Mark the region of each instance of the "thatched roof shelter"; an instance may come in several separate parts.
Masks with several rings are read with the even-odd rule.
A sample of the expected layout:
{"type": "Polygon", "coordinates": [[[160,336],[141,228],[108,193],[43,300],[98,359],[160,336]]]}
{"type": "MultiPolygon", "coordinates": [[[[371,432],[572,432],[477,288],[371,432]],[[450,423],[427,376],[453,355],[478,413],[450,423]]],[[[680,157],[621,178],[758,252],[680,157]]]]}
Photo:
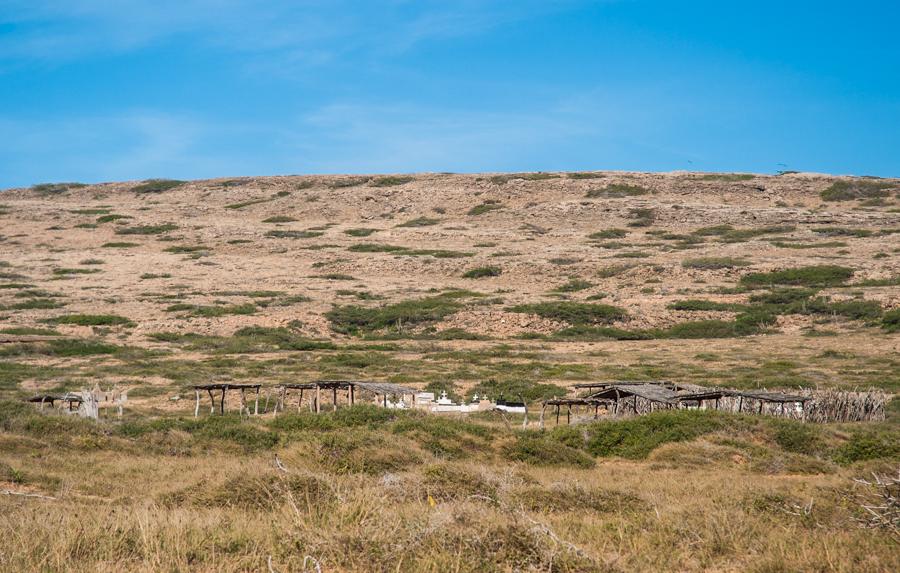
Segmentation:
{"type": "Polygon", "coordinates": [[[359,390],[370,392],[377,397],[381,395],[381,401],[384,406],[388,406],[388,396],[411,396],[414,403],[417,390],[409,387],[391,383],[370,381],[344,380],[316,380],[311,382],[282,384],[277,387],[279,395],[276,411],[283,410],[287,399],[288,390],[299,390],[299,396],[297,404],[298,411],[301,407],[305,391],[310,391],[311,398],[310,409],[317,413],[321,411],[321,390],[331,390],[333,407],[338,408],[338,390],[346,392],[346,403],[352,406],[355,402],[356,395],[359,390]]]}
{"type": "Polygon", "coordinates": [[[236,390],[240,392],[241,415],[245,412],[249,415],[249,409],[247,406],[245,393],[248,389],[254,391],[255,397],[254,414],[258,414],[259,406],[259,395],[261,384],[229,383],[212,383],[210,384],[194,385],[195,397],[195,408],[194,417],[199,416],[200,402],[201,391],[206,391],[211,401],[210,413],[214,412],[216,408],[216,399],[213,392],[222,392],[219,401],[219,408],[220,414],[225,414],[225,407],[226,393],[231,390],[236,390]]]}

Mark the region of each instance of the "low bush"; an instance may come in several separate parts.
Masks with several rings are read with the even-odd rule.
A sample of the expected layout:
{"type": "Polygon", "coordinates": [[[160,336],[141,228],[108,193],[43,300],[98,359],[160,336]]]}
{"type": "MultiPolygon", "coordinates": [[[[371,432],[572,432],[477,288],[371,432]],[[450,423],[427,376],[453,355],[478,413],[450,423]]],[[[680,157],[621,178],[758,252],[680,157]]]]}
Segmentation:
{"type": "Polygon", "coordinates": [[[62,182],[60,183],[45,183],[33,185],[30,189],[35,192],[42,195],[52,195],[64,193],[73,189],[77,189],[87,187],[88,185],[76,182],[62,182]]]}
{"type": "Polygon", "coordinates": [[[834,451],[833,458],[837,463],[845,465],[861,461],[882,459],[894,462],[900,461],[900,432],[895,429],[887,430],[873,430],[857,430],[850,436],[849,440],[840,446],[834,451]]]}
{"type": "Polygon", "coordinates": [[[396,226],[410,228],[430,226],[436,225],[440,223],[440,219],[429,218],[424,216],[422,217],[414,218],[396,226]]]}
{"type": "Polygon", "coordinates": [[[135,247],[140,245],[138,243],[124,242],[107,242],[100,246],[106,248],[130,248],[135,247]]]}
{"type": "Polygon", "coordinates": [[[393,329],[401,332],[404,326],[413,326],[435,322],[460,309],[461,305],[452,298],[443,295],[422,299],[405,301],[374,308],[352,305],[336,306],[325,314],[336,332],[347,334],[355,334],[383,329],[393,329]]]}
{"type": "Polygon", "coordinates": [[[376,232],[377,232],[377,229],[365,228],[356,228],[352,229],[348,229],[343,232],[346,234],[355,237],[367,237],[376,232]]]}
{"type": "Polygon", "coordinates": [[[624,318],[628,315],[623,309],[609,305],[569,302],[564,301],[560,302],[547,302],[518,305],[507,309],[511,312],[534,314],[546,318],[564,321],[574,325],[591,324],[607,324],[624,318]]]}
{"type": "Polygon", "coordinates": [[[178,229],[177,225],[169,223],[163,223],[165,224],[153,225],[146,225],[130,227],[125,227],[116,229],[115,233],[121,235],[156,235],[165,233],[178,229]]]}
{"type": "Polygon", "coordinates": [[[900,332],[900,308],[896,308],[883,314],[881,324],[883,329],[888,332],[900,332]]]}
{"type": "Polygon", "coordinates": [[[298,230],[271,230],[265,233],[265,236],[271,238],[281,238],[300,239],[315,238],[323,235],[324,233],[320,231],[298,230]]]}
{"type": "Polygon", "coordinates": [[[150,179],[144,181],[136,186],[132,187],[132,191],[139,194],[159,193],[176,188],[184,184],[184,181],[168,179],[150,179]]]}
{"type": "Polygon", "coordinates": [[[262,221],[264,223],[282,223],[295,222],[298,220],[294,218],[289,216],[278,215],[280,216],[274,216],[267,218],[262,221]]]}
{"type": "Polygon", "coordinates": [[[731,257],[700,257],[702,258],[687,259],[682,262],[683,268],[690,268],[706,270],[715,270],[748,266],[749,262],[744,259],[731,257]]]}
{"type": "Polygon", "coordinates": [[[889,195],[889,189],[897,185],[882,181],[875,181],[859,179],[853,179],[849,180],[837,180],[819,194],[824,201],[846,201],[864,199],[881,198],[889,195]]]}
{"type": "Polygon", "coordinates": [[[657,447],[666,443],[686,441],[723,429],[727,424],[727,420],[713,412],[680,410],[682,411],[660,411],[631,419],[599,422],[586,427],[586,439],[584,447],[593,455],[603,457],[620,457],[632,459],[642,459],[657,447]]]}
{"type": "Polygon", "coordinates": [[[462,276],[462,278],[466,278],[473,279],[499,276],[502,272],[500,268],[495,266],[487,266],[485,267],[479,267],[466,271],[462,276]]]}
{"type": "Polygon", "coordinates": [[[493,200],[489,200],[482,203],[471,208],[467,213],[467,215],[472,216],[476,216],[480,215],[496,210],[502,209],[502,206],[498,202],[493,200]]]}
{"type": "Polygon", "coordinates": [[[188,316],[199,317],[219,317],[229,315],[247,315],[257,313],[257,305],[250,303],[235,305],[227,305],[209,306],[180,303],[166,307],[166,312],[185,312],[188,316]]]}
{"type": "Polygon", "coordinates": [[[558,466],[590,469],[596,465],[595,459],[578,449],[567,446],[549,438],[545,437],[529,435],[523,435],[518,437],[516,441],[503,447],[503,455],[509,460],[540,466],[558,466]]]}
{"type": "Polygon", "coordinates": [[[385,176],[374,179],[369,184],[374,187],[387,187],[403,185],[410,182],[414,181],[414,177],[410,176],[385,176]]]}
{"type": "Polygon", "coordinates": [[[586,194],[586,198],[620,198],[644,195],[650,192],[647,188],[641,186],[618,183],[614,183],[599,189],[591,189],[586,194]]]}
{"type": "Polygon", "coordinates": [[[841,286],[854,275],[854,269],[835,265],[821,265],[766,272],[749,273],[741,277],[740,282],[743,286],[754,288],[782,285],[813,287],[826,287],[841,286]]]}
{"type": "Polygon", "coordinates": [[[43,320],[43,322],[50,324],[61,324],[85,326],[108,326],[125,325],[130,326],[134,324],[130,319],[121,316],[109,314],[102,315],[84,314],[70,314],[43,320]]]}
{"type": "Polygon", "coordinates": [[[620,239],[626,237],[629,231],[622,229],[618,229],[614,228],[612,229],[608,229],[601,231],[595,232],[589,235],[588,238],[596,240],[609,239],[620,239]]]}

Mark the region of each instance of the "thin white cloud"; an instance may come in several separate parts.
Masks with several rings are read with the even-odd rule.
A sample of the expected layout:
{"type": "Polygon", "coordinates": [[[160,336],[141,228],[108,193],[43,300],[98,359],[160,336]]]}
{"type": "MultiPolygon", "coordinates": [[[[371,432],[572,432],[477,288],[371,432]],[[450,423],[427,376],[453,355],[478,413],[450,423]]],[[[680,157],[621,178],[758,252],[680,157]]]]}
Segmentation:
{"type": "Polygon", "coordinates": [[[275,55],[306,63],[328,61],[340,54],[351,52],[400,53],[420,42],[482,33],[492,28],[570,8],[584,0],[418,0],[414,2],[399,0],[364,1],[342,0],[283,0],[261,3],[249,0],[98,0],[0,0],[0,23],[9,29],[0,39],[0,60],[39,60],[58,61],[78,58],[98,53],[128,52],[177,37],[187,44],[240,53],[275,55]]]}

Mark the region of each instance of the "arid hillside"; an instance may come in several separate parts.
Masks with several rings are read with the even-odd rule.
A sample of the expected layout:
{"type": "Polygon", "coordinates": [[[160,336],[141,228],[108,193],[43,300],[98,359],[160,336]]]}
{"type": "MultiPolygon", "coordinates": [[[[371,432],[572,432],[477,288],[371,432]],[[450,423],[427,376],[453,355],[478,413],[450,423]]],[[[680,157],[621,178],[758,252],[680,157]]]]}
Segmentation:
{"type": "MultiPolygon", "coordinates": [[[[544,355],[552,363],[525,373],[533,382],[561,384],[586,377],[661,377],[743,385],[897,385],[897,308],[900,304],[900,181],[841,178],[820,175],[654,174],[611,173],[269,177],[180,182],[164,180],[93,185],[57,184],[2,192],[0,216],[0,329],[8,336],[52,333],[126,348],[162,350],[168,361],[248,346],[254,357],[329,341],[287,372],[274,368],[252,374],[273,380],[298,375],[339,374],[407,382],[440,383],[462,390],[485,378],[506,377],[470,360],[429,359],[435,348],[470,351],[512,346],[544,355]],[[360,340],[390,339],[396,343],[390,362],[360,346],[360,340]]],[[[81,382],[81,356],[62,356],[51,349],[25,361],[60,368],[64,375],[16,376],[5,388],[31,390],[81,382]]],[[[107,354],[105,380],[138,386],[167,400],[176,388],[167,373],[133,371],[113,353],[107,354]]],[[[190,379],[235,378],[249,373],[211,369],[179,374],[190,379]]]]}

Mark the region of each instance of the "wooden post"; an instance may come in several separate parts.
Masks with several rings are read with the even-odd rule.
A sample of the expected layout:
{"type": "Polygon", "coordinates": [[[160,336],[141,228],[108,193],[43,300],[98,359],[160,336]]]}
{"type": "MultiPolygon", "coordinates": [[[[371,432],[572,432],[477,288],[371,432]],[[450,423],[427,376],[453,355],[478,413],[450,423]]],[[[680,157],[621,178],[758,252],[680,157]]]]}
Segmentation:
{"type": "Polygon", "coordinates": [[[715,409],[718,410],[719,410],[720,400],[721,399],[717,398],[715,400],[715,409]]]}
{"type": "Polygon", "coordinates": [[[336,411],[338,407],[337,400],[337,388],[336,386],[332,388],[333,392],[333,409],[336,411]]]}
{"type": "Polygon", "coordinates": [[[383,407],[387,408],[387,395],[386,392],[383,396],[383,407]]]}
{"type": "Polygon", "coordinates": [[[240,388],[240,408],[239,413],[241,417],[242,417],[245,411],[246,409],[247,411],[246,405],[245,390],[244,388],[240,388]]]}
{"type": "Polygon", "coordinates": [[[207,389],[208,394],[210,398],[211,404],[210,408],[210,412],[211,416],[214,413],[215,409],[215,399],[214,397],[211,389],[207,389]]]}
{"type": "Polygon", "coordinates": [[[635,415],[639,414],[638,413],[638,408],[637,404],[638,402],[638,398],[636,394],[634,397],[633,410],[635,415]]]}
{"type": "Polygon", "coordinates": [[[571,404],[568,404],[567,407],[567,425],[570,425],[571,421],[571,404]]]}
{"type": "Polygon", "coordinates": [[[195,389],[195,396],[196,400],[195,405],[194,417],[197,418],[199,414],[200,402],[200,391],[197,389],[195,389]]]}
{"type": "Polygon", "coordinates": [[[303,399],[304,390],[301,387],[297,407],[298,414],[301,410],[303,399]]]}
{"type": "Polygon", "coordinates": [[[254,410],[254,415],[258,415],[259,413],[259,408],[258,410],[259,402],[259,397],[260,389],[259,385],[256,389],[255,403],[254,410]]]}
{"type": "Polygon", "coordinates": [[[556,426],[560,425],[559,424],[560,410],[560,406],[558,403],[556,406],[556,426]]]}
{"type": "Polygon", "coordinates": [[[317,382],[316,385],[315,407],[316,414],[320,413],[320,386],[317,382]]]}
{"type": "Polygon", "coordinates": [[[742,394],[739,398],[739,405],[738,412],[740,413],[742,412],[743,396],[742,394]]]}
{"type": "Polygon", "coordinates": [[[761,415],[763,411],[763,404],[764,404],[763,400],[760,400],[759,407],[759,414],[761,415]]]}
{"type": "Polygon", "coordinates": [[[544,428],[544,413],[546,405],[546,404],[542,402],[542,406],[539,418],[539,426],[542,431],[544,428]]]}
{"type": "Polygon", "coordinates": [[[225,411],[225,400],[226,398],[227,386],[222,387],[222,395],[220,405],[220,414],[224,415],[225,411]]]}
{"type": "Polygon", "coordinates": [[[349,388],[349,402],[351,406],[353,406],[355,402],[355,385],[351,384],[349,388]]]}

